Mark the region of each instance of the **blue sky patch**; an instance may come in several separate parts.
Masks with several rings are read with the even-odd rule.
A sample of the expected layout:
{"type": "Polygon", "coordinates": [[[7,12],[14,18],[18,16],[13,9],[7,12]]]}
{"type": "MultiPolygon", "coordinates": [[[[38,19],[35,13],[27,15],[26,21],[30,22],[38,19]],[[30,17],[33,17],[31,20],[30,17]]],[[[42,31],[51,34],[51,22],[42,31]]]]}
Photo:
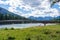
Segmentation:
{"type": "Polygon", "coordinates": [[[55,4],[55,6],[54,4],[52,8],[56,8],[56,9],[60,10],[59,6],[60,7],[58,4],[55,4]]]}
{"type": "Polygon", "coordinates": [[[0,4],[0,7],[7,9],[11,6],[9,5],[0,4]]]}

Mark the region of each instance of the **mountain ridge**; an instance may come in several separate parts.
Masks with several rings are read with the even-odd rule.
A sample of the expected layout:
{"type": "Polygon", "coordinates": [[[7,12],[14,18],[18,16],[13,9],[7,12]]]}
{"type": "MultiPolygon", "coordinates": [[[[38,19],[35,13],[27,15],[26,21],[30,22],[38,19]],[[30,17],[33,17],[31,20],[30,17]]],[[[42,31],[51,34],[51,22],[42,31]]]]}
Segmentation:
{"type": "Polygon", "coordinates": [[[21,20],[22,18],[25,19],[36,20],[40,21],[44,21],[51,20],[55,18],[55,19],[59,19],[60,17],[60,16],[54,17],[49,17],[51,16],[45,17],[37,17],[31,16],[27,18],[21,16],[8,11],[8,10],[5,9],[1,7],[0,8],[0,21],[2,17],[1,16],[2,14],[4,17],[4,14],[7,18],[9,14],[10,16],[8,19],[11,17],[11,18],[15,16],[16,19],[14,20],[21,20]],[[7,16],[7,14],[8,14],[8,15],[7,16]]]}
{"type": "Polygon", "coordinates": [[[0,7],[0,20],[19,20],[26,19],[27,21],[27,18],[21,16],[8,11],[9,10],[3,9],[5,8],[0,7]]]}
{"type": "Polygon", "coordinates": [[[28,18],[35,20],[41,21],[45,21],[46,20],[47,21],[55,19],[60,19],[60,16],[54,17],[49,17],[51,16],[45,17],[35,17],[31,16],[28,18]]]}

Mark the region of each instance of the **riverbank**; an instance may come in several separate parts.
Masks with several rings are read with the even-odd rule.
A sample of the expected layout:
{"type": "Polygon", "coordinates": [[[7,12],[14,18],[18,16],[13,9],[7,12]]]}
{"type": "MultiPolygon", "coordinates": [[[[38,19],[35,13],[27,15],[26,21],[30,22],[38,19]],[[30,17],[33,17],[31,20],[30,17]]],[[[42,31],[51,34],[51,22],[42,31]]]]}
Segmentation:
{"type": "Polygon", "coordinates": [[[58,25],[50,25],[42,27],[38,26],[39,27],[33,27],[20,29],[16,29],[12,28],[10,29],[6,28],[4,29],[0,29],[0,40],[60,40],[60,24],[56,24],[58,25]]]}
{"type": "MultiPolygon", "coordinates": [[[[42,23],[27,23],[23,24],[7,24],[3,25],[5,24],[1,25],[0,24],[0,28],[7,28],[5,27],[9,28],[13,28],[11,27],[16,28],[26,28],[38,26],[43,26],[45,25],[42,23]]],[[[53,25],[56,25],[58,23],[48,23],[44,26],[53,25]]]]}

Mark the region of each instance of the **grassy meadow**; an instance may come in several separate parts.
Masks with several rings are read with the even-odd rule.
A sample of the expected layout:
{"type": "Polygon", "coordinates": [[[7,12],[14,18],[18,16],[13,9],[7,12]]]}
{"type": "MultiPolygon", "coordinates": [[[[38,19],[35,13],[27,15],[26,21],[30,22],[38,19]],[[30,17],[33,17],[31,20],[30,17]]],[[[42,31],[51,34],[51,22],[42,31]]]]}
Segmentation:
{"type": "Polygon", "coordinates": [[[11,29],[5,28],[0,29],[0,40],[60,40],[60,25],[58,23],[57,25],[53,25],[45,26],[39,27],[41,26],[27,28],[19,29],[9,28],[11,29]]]}

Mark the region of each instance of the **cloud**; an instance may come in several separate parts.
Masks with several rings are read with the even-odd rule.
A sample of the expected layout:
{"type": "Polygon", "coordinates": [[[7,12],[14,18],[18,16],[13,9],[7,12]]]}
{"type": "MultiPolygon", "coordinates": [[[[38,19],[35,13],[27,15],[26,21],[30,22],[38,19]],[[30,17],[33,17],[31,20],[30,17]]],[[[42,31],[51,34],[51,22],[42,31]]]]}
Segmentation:
{"type": "MultiPolygon", "coordinates": [[[[15,13],[16,14],[26,17],[32,16],[36,17],[40,17],[41,15],[41,17],[50,16],[55,17],[56,16],[60,16],[59,14],[59,10],[55,9],[57,8],[52,8],[50,7],[51,3],[50,4],[49,0],[12,0],[2,1],[0,0],[0,4],[9,5],[10,5],[9,9],[8,10],[15,13]],[[18,8],[17,9],[17,7],[18,7],[18,8]],[[19,9],[21,10],[18,10],[19,9]]],[[[58,3],[56,4],[60,5],[59,3],[60,3],[60,2],[58,3]]],[[[60,8],[60,7],[59,6],[59,8],[60,8]]]]}
{"type": "Polygon", "coordinates": [[[26,5],[30,5],[31,7],[35,7],[40,5],[40,1],[38,0],[23,0],[23,1],[26,5]]]}

